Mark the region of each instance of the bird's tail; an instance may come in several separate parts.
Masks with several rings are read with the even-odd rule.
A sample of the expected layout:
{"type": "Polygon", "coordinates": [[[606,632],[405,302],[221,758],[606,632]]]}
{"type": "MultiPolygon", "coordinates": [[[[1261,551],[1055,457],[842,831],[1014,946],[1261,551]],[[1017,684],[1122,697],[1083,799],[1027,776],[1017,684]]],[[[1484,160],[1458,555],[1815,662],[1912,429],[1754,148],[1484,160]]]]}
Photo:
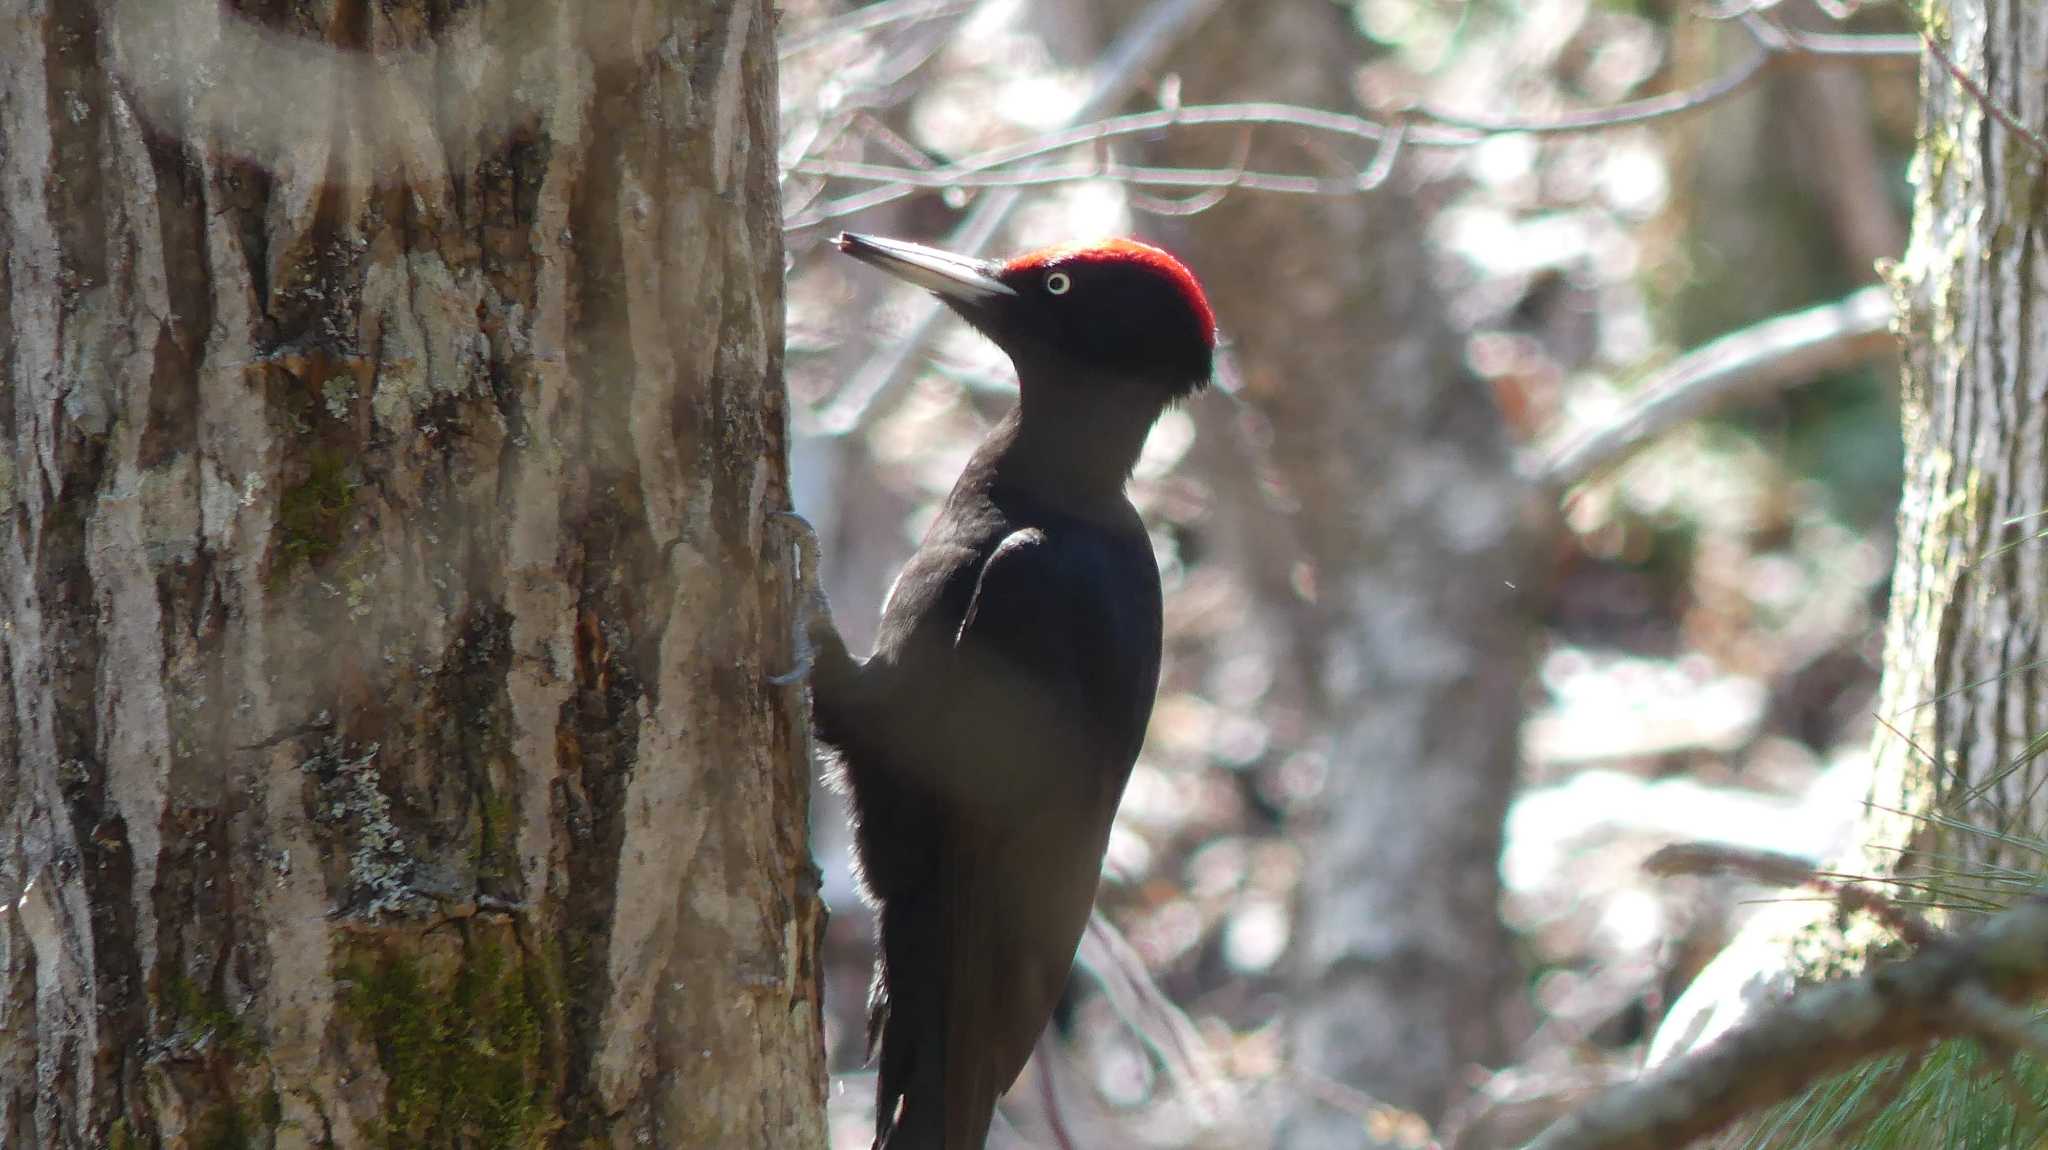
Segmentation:
{"type": "Polygon", "coordinates": [[[945,1150],[943,1103],[946,1065],[944,991],[948,978],[942,912],[929,899],[904,899],[883,904],[881,919],[882,950],[870,995],[869,1040],[871,1058],[879,1055],[875,1150],[945,1150]]]}
{"type": "Polygon", "coordinates": [[[940,896],[901,907],[893,921],[889,906],[883,912],[884,966],[871,1007],[870,1042],[879,1037],[880,1073],[876,1150],[983,1150],[997,1099],[1008,1084],[996,1082],[997,1069],[987,1050],[997,1009],[993,953],[992,900],[976,887],[975,860],[980,851],[953,851],[933,885],[940,896]]]}

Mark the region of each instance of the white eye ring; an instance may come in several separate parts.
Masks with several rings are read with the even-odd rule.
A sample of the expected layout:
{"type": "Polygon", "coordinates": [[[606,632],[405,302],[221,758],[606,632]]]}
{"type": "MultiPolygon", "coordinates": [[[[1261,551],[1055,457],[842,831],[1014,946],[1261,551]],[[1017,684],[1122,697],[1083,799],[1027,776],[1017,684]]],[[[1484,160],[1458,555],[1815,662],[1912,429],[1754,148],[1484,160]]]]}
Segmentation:
{"type": "Polygon", "coordinates": [[[1071,279],[1065,272],[1053,271],[1045,277],[1044,286],[1048,293],[1055,295],[1065,295],[1071,288],[1071,279]]]}

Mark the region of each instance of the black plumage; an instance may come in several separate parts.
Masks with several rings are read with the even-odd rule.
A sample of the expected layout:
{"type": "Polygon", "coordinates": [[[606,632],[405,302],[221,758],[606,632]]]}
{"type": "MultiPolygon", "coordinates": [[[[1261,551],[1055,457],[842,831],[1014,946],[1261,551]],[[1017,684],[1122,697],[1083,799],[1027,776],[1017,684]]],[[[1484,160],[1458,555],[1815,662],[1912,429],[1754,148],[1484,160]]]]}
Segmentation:
{"type": "Polygon", "coordinates": [[[971,260],[900,242],[848,235],[837,241],[846,253],[930,289],[1009,354],[1019,373],[1020,400],[974,455],[888,597],[873,655],[856,662],[839,639],[819,596],[808,622],[816,732],[836,752],[839,775],[851,795],[863,888],[880,909],[881,952],[870,1002],[870,1053],[880,1055],[876,1146],[894,1150],[979,1150],[997,1099],[1017,1077],[1059,996],[1091,908],[1113,816],[1142,741],[1158,684],[1162,593],[1148,536],[1124,489],[1151,425],[1168,405],[1208,380],[1215,322],[1193,276],[1163,251],[1126,240],[1048,249],[1003,263],[971,260]]]}

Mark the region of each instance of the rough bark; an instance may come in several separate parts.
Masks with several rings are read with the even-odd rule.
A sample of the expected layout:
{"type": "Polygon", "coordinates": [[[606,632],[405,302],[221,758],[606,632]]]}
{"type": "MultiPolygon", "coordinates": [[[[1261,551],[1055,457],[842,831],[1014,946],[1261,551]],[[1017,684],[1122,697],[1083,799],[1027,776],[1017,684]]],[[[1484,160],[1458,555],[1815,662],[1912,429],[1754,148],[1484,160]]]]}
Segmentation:
{"type": "MultiPolygon", "coordinates": [[[[1292,1054],[1298,1068],[1438,1119],[1471,1066],[1503,1057],[1513,1024],[1514,963],[1498,911],[1502,823],[1515,776],[1522,692],[1537,621],[1529,603],[1535,501],[1512,471],[1504,432],[1485,387],[1461,369],[1460,344],[1430,281],[1413,190],[1404,179],[1372,196],[1336,199],[1233,196],[1170,232],[1202,276],[1230,341],[1250,406],[1271,434],[1264,455],[1291,506],[1274,506],[1255,477],[1229,469],[1226,426],[1211,420],[1203,451],[1220,496],[1225,546],[1253,581],[1262,620],[1284,633],[1332,743],[1324,823],[1311,831],[1296,943],[1292,1054]]],[[[1306,2],[1224,7],[1175,59],[1187,103],[1266,98],[1330,108],[1348,107],[1359,42],[1341,6],[1306,2]]],[[[1304,1095],[1280,1135],[1288,1147],[1358,1146],[1359,1120],[1304,1095]]],[[[1173,137],[1160,150],[1164,162],[1229,167],[1237,139],[1173,137]]]]}
{"type": "MultiPolygon", "coordinates": [[[[1930,58],[1923,65],[1920,143],[1912,171],[1917,190],[1910,246],[1892,277],[1905,347],[1902,378],[1905,473],[1868,806],[1855,838],[1857,850],[1836,869],[1867,875],[1964,873],[1989,865],[2037,868],[2040,859],[2003,836],[2014,831],[2038,838],[2048,826],[2041,739],[2047,731],[2048,559],[2041,514],[2048,505],[2048,313],[2036,306],[2048,273],[2040,206],[2047,161],[1930,58]]],[[[1761,916],[1690,988],[1661,1027],[1652,1061],[1706,1042],[1800,977],[1857,966],[1870,945],[1887,937],[1862,918],[1836,915],[1826,904],[1793,903],[1761,916]]],[[[1987,95],[2038,133],[2048,124],[2048,93],[2037,81],[2048,65],[2048,12],[2019,0],[1935,4],[1925,18],[1951,56],[1987,95]]]]}
{"type": "MultiPolygon", "coordinates": [[[[2048,552],[2042,536],[2048,504],[2048,313],[2036,306],[2048,277],[2041,206],[2047,158],[2002,124],[1931,58],[1924,67],[1921,141],[1913,169],[1917,190],[1911,246],[1896,277],[1906,346],[1902,392],[1906,463],[1880,711],[1895,730],[1880,730],[1874,744],[1873,804],[1904,814],[1873,810],[1867,834],[1875,867],[1900,866],[1890,847],[1913,845],[1968,861],[2030,864],[1992,836],[1939,828],[1911,817],[1938,811],[1974,826],[2039,835],[2048,824],[2041,795],[2048,773],[2038,742],[2048,730],[2048,635],[2048,552]]],[[[2039,133],[2048,122],[2048,93],[2037,80],[2048,68],[2048,11],[2020,0],[1936,4],[1928,17],[1953,57],[1995,101],[2039,133]]]]}
{"type": "Polygon", "coordinates": [[[763,512],[784,503],[780,243],[775,178],[773,11],[769,3],[101,0],[0,0],[0,428],[0,489],[10,513],[0,531],[0,894],[0,1141],[9,1146],[818,1146],[824,1138],[815,940],[822,922],[803,833],[808,791],[799,698],[762,682],[788,656],[780,548],[763,512]]]}

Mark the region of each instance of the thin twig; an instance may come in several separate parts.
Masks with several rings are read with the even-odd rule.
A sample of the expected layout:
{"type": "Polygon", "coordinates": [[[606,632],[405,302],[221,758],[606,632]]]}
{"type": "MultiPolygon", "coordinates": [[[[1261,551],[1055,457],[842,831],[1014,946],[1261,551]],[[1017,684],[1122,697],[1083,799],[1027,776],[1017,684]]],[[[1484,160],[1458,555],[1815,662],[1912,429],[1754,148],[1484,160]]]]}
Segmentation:
{"type": "Polygon", "coordinates": [[[1252,125],[1245,125],[1239,135],[1230,168],[1235,178],[1227,185],[1201,191],[1178,199],[1150,195],[1133,188],[1130,195],[1132,207],[1155,215],[1170,216],[1192,216],[1208,210],[1220,204],[1246,173],[1255,130],[1252,125]]]}
{"type": "Polygon", "coordinates": [[[1625,411],[1597,426],[1552,436],[1552,445],[1539,449],[1533,471],[1540,481],[1556,489],[1568,488],[1610,471],[1653,440],[1739,396],[1767,394],[1893,352],[1896,343],[1888,330],[1894,307],[1887,289],[1873,284],[1837,302],[1773,318],[1719,338],[1680,357],[1637,390],[1625,411]]]}
{"type": "MultiPolygon", "coordinates": [[[[797,173],[843,179],[871,180],[909,189],[980,188],[1021,188],[1088,180],[1111,180],[1137,186],[1227,189],[1237,188],[1294,194],[1349,195],[1360,191],[1360,178],[1321,178],[1291,173],[1265,172],[1235,168],[1207,169],[1129,165],[1105,158],[1093,158],[1016,170],[968,170],[957,168],[908,169],[882,164],[825,160],[804,161],[793,167],[797,173]]],[[[822,209],[808,218],[821,223],[824,217],[822,209]]]]}
{"type": "Polygon", "coordinates": [[[1192,1020],[1156,985],[1142,959],[1128,941],[1099,910],[1092,912],[1077,951],[1077,963],[1093,974],[1113,1011],[1133,1035],[1155,1053],[1195,1118],[1205,1125],[1213,1125],[1236,1108],[1233,1090],[1192,1020]]]}
{"type": "Polygon", "coordinates": [[[1840,34],[1784,29],[1787,33],[1796,52],[1807,56],[1873,60],[1913,60],[1920,56],[1920,46],[1912,36],[1880,34],[1840,34]]]}
{"type": "Polygon", "coordinates": [[[1397,119],[1386,134],[1382,137],[1371,161],[1357,181],[1360,191],[1369,191],[1381,187],[1390,177],[1399,154],[1411,131],[1411,122],[1405,117],[1397,119]]]}
{"type": "Polygon", "coordinates": [[[1773,21],[1753,9],[1714,17],[1738,21],[1764,46],[1774,52],[1813,56],[1850,57],[1869,59],[1917,59],[1922,51],[1917,37],[1910,35],[1838,34],[1798,29],[1773,21]]]}
{"type": "Polygon", "coordinates": [[[1681,91],[1553,118],[1488,118],[1425,105],[1393,110],[1394,123],[1284,104],[1248,103],[1175,107],[1084,123],[984,152],[948,165],[911,167],[806,158],[791,167],[797,173],[881,185],[787,215],[784,228],[795,232],[902,198],[917,190],[956,187],[1026,187],[1084,179],[1109,179],[1137,186],[1249,190],[1283,194],[1354,195],[1381,185],[1395,153],[1385,146],[1391,138],[1403,147],[1466,148],[1500,133],[1577,134],[1631,126],[1701,110],[1749,86],[1769,64],[1782,60],[1837,57],[1872,59],[1898,57],[1913,44],[1910,37],[1788,35],[1768,24],[1769,33],[1750,28],[1759,50],[1734,71],[1681,91]],[[1374,165],[1350,178],[1229,169],[1177,169],[1115,164],[1099,153],[1091,160],[1012,171],[1012,166],[1085,145],[1097,148],[1112,139],[1218,124],[1282,126],[1371,142],[1376,147],[1374,165]]]}
{"type": "MultiPolygon", "coordinates": [[[[1051,182],[1031,174],[1037,167],[1015,176],[995,178],[986,175],[1060,152],[1124,137],[1150,135],[1171,129],[1217,125],[1289,127],[1365,141],[1379,147],[1390,131],[1378,121],[1336,112],[1268,101],[1180,107],[1093,120],[977,154],[947,165],[919,168],[805,159],[792,165],[793,172],[881,183],[879,187],[785,218],[785,229],[796,231],[896,199],[918,189],[959,185],[1012,186],[1051,182]]],[[[1482,138],[1459,130],[1411,129],[1403,135],[1408,144],[1429,147],[1464,147],[1482,138]]],[[[1103,160],[1072,164],[1061,179],[1101,178],[1103,160]]],[[[1323,186],[1318,177],[1273,174],[1296,182],[1285,188],[1259,188],[1278,191],[1319,191],[1323,186]]]]}
{"type": "Polygon", "coordinates": [[[1920,30],[1920,38],[1925,48],[1945,70],[1992,118],[2028,144],[2037,155],[2048,156],[2048,140],[2023,123],[1999,101],[1994,98],[1971,77],[1950,55],[1929,30],[1923,26],[1920,30]]]}
{"type": "Polygon", "coordinates": [[[1049,1026],[1041,1033],[1037,1043],[1037,1076],[1040,1089],[1042,1110],[1056,1150],[1075,1150],[1075,1143],[1067,1127],[1055,1083],[1053,1031],[1049,1026]]]}
{"type": "Polygon", "coordinates": [[[1543,119],[1506,117],[1492,118],[1424,106],[1410,108],[1409,114],[1419,120],[1454,127],[1482,135],[1517,134],[1570,134],[1640,124],[1700,110],[1741,90],[1754,80],[1776,54],[1761,45],[1747,60],[1731,71],[1695,87],[1612,106],[1543,119]]]}
{"type": "Polygon", "coordinates": [[[1975,985],[2006,1001],[2022,1001],[2048,991],[2048,901],[2031,898],[1970,931],[1944,937],[1909,958],[1878,967],[1860,977],[1813,986],[1759,1013],[1706,1047],[1666,1063],[1632,1083],[1606,1092],[1546,1130],[1529,1150],[1643,1150],[1684,1145],[1758,1109],[1793,1097],[1815,1082],[1866,1059],[1892,1051],[1917,1049],[1931,1041],[1979,1033],[1956,1007],[1958,989],[1975,985]]]}

